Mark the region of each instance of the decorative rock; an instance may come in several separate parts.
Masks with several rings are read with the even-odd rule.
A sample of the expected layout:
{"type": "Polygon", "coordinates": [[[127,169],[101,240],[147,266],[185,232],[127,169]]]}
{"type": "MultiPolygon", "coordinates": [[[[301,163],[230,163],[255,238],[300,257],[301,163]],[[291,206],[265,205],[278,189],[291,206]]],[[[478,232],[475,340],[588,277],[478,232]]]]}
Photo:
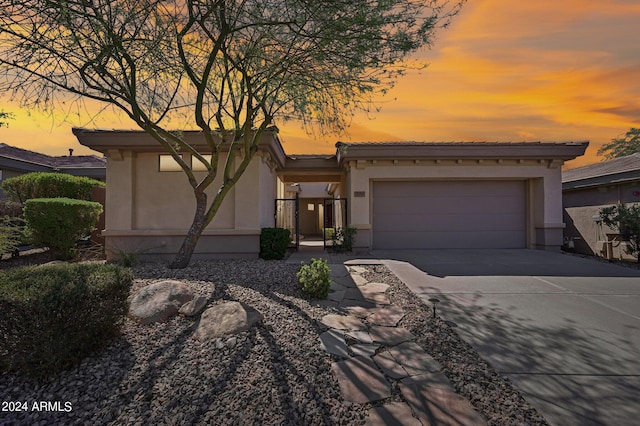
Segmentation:
{"type": "Polygon", "coordinates": [[[193,299],[194,294],[191,288],[187,284],[177,281],[167,280],[154,283],[143,287],[133,298],[130,305],[129,316],[141,324],[148,324],[156,322],[164,322],[171,316],[177,313],[182,306],[193,299]]]}
{"type": "Polygon", "coordinates": [[[199,296],[186,303],[179,309],[179,313],[185,316],[192,316],[196,315],[204,308],[208,301],[208,298],[204,296],[199,296]]]}
{"type": "Polygon", "coordinates": [[[359,319],[353,316],[348,315],[346,316],[342,315],[330,314],[324,316],[321,320],[322,323],[331,328],[343,330],[348,330],[353,331],[358,330],[362,330],[366,329],[366,325],[359,319]]]}
{"type": "Polygon", "coordinates": [[[376,367],[371,358],[360,356],[342,361],[333,363],[331,368],[334,375],[337,379],[341,389],[344,399],[351,402],[362,403],[380,400],[391,396],[390,384],[384,377],[376,367]]]}
{"type": "Polygon", "coordinates": [[[374,407],[369,410],[365,425],[371,426],[401,425],[406,426],[422,426],[422,424],[417,418],[413,417],[411,409],[407,404],[399,402],[393,402],[382,406],[374,407]]]}
{"type": "Polygon", "coordinates": [[[204,311],[194,335],[195,338],[201,341],[204,340],[238,333],[249,329],[256,323],[262,320],[262,316],[256,311],[250,308],[245,308],[245,306],[238,302],[227,302],[211,307],[204,311]]]}
{"type": "Polygon", "coordinates": [[[344,337],[342,333],[336,330],[329,330],[329,331],[322,333],[319,337],[320,342],[323,349],[327,352],[333,355],[344,358],[349,358],[348,347],[345,341],[344,337]]]}

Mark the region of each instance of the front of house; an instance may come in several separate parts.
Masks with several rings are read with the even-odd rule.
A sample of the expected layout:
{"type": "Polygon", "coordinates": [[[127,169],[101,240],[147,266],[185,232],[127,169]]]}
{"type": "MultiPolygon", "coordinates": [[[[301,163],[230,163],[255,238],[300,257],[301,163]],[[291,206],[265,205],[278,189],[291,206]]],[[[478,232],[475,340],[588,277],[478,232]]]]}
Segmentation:
{"type": "MultiPolygon", "coordinates": [[[[263,134],[259,151],[242,177],[227,196],[218,213],[200,239],[194,258],[223,257],[254,257],[258,255],[260,228],[278,226],[291,228],[300,239],[323,235],[325,228],[348,226],[357,228],[356,249],[520,248],[559,249],[563,242],[561,165],[583,154],[589,143],[338,143],[335,155],[286,155],[274,129],[263,134]]],[[[171,256],[176,253],[193,218],[195,202],[185,176],[157,142],[142,131],[109,131],[73,129],[80,143],[105,154],[107,161],[107,213],[105,231],[107,253],[113,256],[120,252],[133,252],[154,257],[171,256]]],[[[197,132],[186,132],[185,136],[191,144],[204,147],[204,138],[197,132]]],[[[185,162],[192,159],[184,153],[185,162]]],[[[214,181],[211,191],[218,189],[214,181]]]]}

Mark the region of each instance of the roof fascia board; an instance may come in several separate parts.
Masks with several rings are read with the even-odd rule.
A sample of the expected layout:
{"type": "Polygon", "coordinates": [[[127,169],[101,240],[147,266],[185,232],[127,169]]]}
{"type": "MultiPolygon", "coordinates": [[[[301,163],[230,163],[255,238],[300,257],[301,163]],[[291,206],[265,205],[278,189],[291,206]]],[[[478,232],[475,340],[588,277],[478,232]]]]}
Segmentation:
{"type": "MultiPolygon", "coordinates": [[[[104,154],[111,150],[123,150],[135,152],[162,152],[163,148],[152,136],[141,130],[93,130],[81,128],[72,128],[73,133],[81,144],[104,154]]],[[[280,169],[285,163],[285,154],[277,134],[278,129],[267,129],[258,144],[260,149],[269,153],[280,169]]],[[[208,152],[209,148],[201,131],[183,131],[183,137],[186,142],[200,152],[208,152]]],[[[228,152],[228,145],[223,147],[223,152],[228,152]]]]}
{"type": "Polygon", "coordinates": [[[578,143],[445,143],[427,143],[421,144],[417,143],[371,144],[350,144],[340,143],[336,144],[338,157],[341,164],[346,160],[413,159],[525,159],[530,158],[557,159],[565,161],[573,159],[584,154],[589,142],[580,142],[578,143]]]}

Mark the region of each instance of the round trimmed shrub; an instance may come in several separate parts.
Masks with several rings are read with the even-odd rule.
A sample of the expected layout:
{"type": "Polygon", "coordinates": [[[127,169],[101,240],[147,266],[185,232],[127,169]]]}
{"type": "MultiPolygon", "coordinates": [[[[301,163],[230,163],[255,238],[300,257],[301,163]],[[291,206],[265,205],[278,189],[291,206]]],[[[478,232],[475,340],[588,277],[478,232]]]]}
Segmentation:
{"type": "Polygon", "coordinates": [[[101,203],[67,198],[48,198],[46,199],[30,199],[25,202],[24,211],[27,237],[32,244],[49,247],[57,259],[67,260],[76,256],[76,245],[78,240],[88,235],[93,231],[103,209],[101,203]]]}
{"type": "Polygon", "coordinates": [[[9,200],[16,202],[23,203],[30,199],[39,198],[70,198],[91,201],[91,196],[92,188],[96,186],[105,187],[103,182],[85,177],[74,176],[62,173],[40,172],[30,173],[4,180],[1,184],[2,189],[9,200]]]}
{"type": "Polygon", "coordinates": [[[130,270],[114,264],[74,264],[62,263],[58,264],[18,268],[0,272],[0,336],[0,371],[8,371],[36,377],[48,376],[79,363],[84,357],[105,347],[112,338],[117,335],[128,310],[128,298],[133,279],[130,270]]]}

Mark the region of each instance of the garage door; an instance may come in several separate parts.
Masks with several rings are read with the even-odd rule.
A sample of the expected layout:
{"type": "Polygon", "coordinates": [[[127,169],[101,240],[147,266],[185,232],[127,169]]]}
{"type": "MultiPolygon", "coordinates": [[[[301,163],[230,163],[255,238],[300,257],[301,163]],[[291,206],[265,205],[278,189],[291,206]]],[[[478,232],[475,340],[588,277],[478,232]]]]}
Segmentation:
{"type": "Polygon", "coordinates": [[[432,182],[373,182],[373,248],[382,249],[489,248],[524,248],[526,244],[526,194],[524,181],[464,181],[432,182]]]}

